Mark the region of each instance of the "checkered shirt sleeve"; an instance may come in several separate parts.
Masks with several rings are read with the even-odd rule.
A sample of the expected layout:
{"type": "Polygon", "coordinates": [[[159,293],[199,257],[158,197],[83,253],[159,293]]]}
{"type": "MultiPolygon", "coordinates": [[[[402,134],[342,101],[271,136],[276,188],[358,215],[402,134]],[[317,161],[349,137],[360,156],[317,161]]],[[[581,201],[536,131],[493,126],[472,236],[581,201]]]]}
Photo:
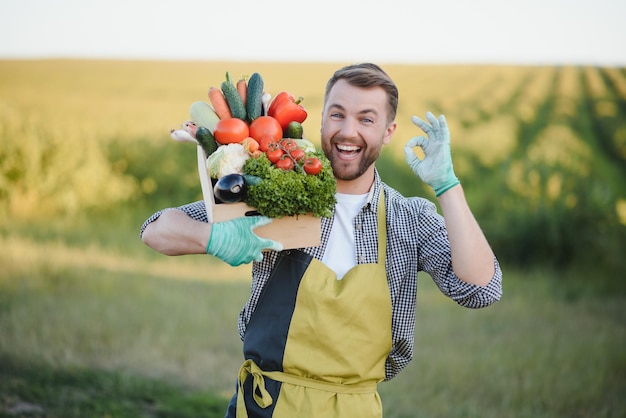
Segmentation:
{"type": "Polygon", "coordinates": [[[149,217],[142,225],[139,232],[140,238],[143,234],[147,226],[151,223],[157,220],[165,211],[172,210],[180,210],[184,212],[189,216],[194,219],[198,221],[204,222],[208,222],[204,201],[198,201],[177,207],[167,208],[158,211],[149,217]]]}

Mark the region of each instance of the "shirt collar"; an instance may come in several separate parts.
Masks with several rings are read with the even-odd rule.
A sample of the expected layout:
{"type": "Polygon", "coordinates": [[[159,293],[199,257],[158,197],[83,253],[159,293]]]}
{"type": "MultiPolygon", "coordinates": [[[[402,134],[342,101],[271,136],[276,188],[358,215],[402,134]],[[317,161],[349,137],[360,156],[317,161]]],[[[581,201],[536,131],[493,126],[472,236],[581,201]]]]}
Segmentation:
{"type": "Polygon", "coordinates": [[[375,212],[377,210],[378,202],[378,198],[380,194],[382,185],[381,184],[381,180],[377,168],[374,172],[375,178],[374,176],[374,181],[368,195],[364,209],[368,209],[375,212]]]}

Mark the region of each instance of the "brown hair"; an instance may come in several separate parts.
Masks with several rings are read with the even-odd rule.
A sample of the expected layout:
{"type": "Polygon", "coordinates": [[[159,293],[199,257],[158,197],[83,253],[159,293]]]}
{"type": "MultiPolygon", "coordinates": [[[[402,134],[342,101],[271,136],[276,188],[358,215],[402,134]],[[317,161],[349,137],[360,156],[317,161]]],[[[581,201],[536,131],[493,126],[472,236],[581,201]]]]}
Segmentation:
{"type": "Polygon", "coordinates": [[[360,63],[346,66],[336,71],[328,81],[326,87],[324,100],[326,101],[329,94],[336,82],[342,79],[346,80],[350,85],[363,88],[380,87],[384,90],[388,98],[388,111],[389,113],[388,122],[392,122],[396,117],[398,102],[398,90],[394,82],[380,66],[372,63],[360,63]]]}

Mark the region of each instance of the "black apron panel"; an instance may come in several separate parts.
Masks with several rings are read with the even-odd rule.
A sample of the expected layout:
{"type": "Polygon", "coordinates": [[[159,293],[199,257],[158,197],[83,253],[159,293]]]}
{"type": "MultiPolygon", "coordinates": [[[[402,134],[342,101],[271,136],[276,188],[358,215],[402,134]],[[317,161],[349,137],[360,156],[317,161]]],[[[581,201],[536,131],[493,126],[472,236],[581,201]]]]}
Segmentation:
{"type": "MultiPolygon", "coordinates": [[[[260,297],[254,312],[246,328],[243,344],[244,358],[253,360],[264,371],[283,371],[282,365],[286,343],[292,317],[295,307],[298,290],[301,280],[313,257],[299,250],[287,250],[280,253],[260,297]]],[[[246,407],[249,418],[268,418],[272,416],[276,402],[266,408],[261,408],[253,398],[252,390],[253,375],[248,375],[244,383],[244,394],[246,407]]],[[[278,399],[281,383],[265,377],[265,387],[275,401],[278,399]]],[[[235,417],[238,393],[230,401],[226,418],[235,417]]]]}
{"type": "Polygon", "coordinates": [[[299,286],[302,278],[313,257],[299,250],[288,250],[280,253],[273,270],[268,280],[245,332],[243,344],[244,359],[252,359],[263,371],[282,371],[283,357],[291,321],[295,306],[299,286]]]}

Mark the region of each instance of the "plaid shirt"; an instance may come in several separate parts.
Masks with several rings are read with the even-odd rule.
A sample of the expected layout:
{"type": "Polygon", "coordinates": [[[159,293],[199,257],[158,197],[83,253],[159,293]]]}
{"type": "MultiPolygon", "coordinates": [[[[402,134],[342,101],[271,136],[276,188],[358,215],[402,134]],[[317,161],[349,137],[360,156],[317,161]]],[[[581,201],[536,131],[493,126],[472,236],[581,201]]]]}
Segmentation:
{"type": "MultiPolygon", "coordinates": [[[[386,362],[386,380],[391,379],[407,366],[413,357],[417,286],[417,275],[420,270],[429,274],[442,293],[464,307],[473,308],[486,307],[499,300],[502,294],[502,273],[498,263],[494,258],[495,273],[487,286],[483,287],[467,283],[457,278],[452,269],[450,246],[443,217],[437,213],[436,206],[431,201],[417,197],[405,198],[398,192],[384,183],[376,171],[374,183],[366,203],[354,220],[356,255],[355,264],[377,263],[377,207],[381,190],[385,193],[387,233],[386,268],[392,303],[392,331],[393,345],[386,362]]],[[[251,296],[239,314],[238,329],[242,338],[279,253],[272,251],[265,253],[262,262],[253,262],[251,296]]],[[[322,218],[322,229],[321,246],[301,249],[317,259],[322,259],[331,230],[333,218],[322,218]]],[[[178,207],[196,220],[207,222],[204,201],[178,207]]],[[[141,234],[149,223],[157,219],[163,211],[159,211],[150,217],[141,228],[141,234]]]]}

